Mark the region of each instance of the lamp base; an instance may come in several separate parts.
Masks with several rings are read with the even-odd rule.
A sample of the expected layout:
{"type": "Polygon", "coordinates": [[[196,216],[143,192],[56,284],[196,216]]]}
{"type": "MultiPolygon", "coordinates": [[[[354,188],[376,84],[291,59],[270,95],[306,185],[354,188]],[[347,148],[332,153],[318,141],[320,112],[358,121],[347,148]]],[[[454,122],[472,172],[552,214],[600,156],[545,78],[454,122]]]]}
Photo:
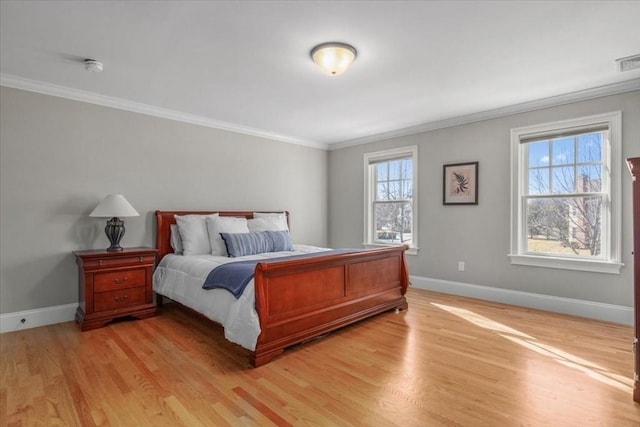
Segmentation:
{"type": "Polygon", "coordinates": [[[105,232],[111,244],[106,250],[110,252],[115,251],[122,251],[123,249],[119,243],[125,233],[125,229],[123,221],[116,217],[114,217],[107,221],[107,224],[105,228],[105,232]]]}

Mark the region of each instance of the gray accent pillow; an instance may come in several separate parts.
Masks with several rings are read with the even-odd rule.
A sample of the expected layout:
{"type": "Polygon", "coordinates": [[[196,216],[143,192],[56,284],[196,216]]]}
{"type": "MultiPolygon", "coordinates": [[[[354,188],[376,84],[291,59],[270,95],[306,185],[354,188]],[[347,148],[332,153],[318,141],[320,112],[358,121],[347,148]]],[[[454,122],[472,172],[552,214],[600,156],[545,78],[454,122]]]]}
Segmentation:
{"type": "Polygon", "coordinates": [[[229,257],[238,257],[269,252],[292,251],[293,247],[288,231],[258,231],[260,232],[238,233],[219,233],[224,243],[229,257]]]}

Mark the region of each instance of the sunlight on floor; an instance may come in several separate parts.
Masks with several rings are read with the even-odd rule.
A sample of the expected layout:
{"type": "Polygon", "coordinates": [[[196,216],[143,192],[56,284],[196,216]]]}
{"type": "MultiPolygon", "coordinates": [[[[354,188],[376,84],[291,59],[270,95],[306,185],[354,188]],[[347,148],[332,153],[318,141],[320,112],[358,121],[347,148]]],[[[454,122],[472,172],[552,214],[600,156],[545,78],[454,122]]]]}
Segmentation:
{"type": "Polygon", "coordinates": [[[631,392],[633,384],[631,380],[620,375],[609,371],[605,368],[599,366],[560,350],[554,347],[520,339],[520,338],[499,334],[502,337],[540,354],[551,358],[563,365],[580,371],[584,373],[588,376],[601,382],[617,388],[624,392],[631,392]]]}
{"type": "Polygon", "coordinates": [[[434,303],[430,304],[457,316],[475,325],[485,329],[492,330],[502,337],[537,353],[550,358],[563,365],[582,372],[589,377],[628,393],[632,392],[633,388],[633,383],[631,379],[610,371],[606,368],[566,352],[556,347],[538,342],[535,337],[532,337],[522,332],[480,315],[466,309],[434,303]]]}
{"type": "Polygon", "coordinates": [[[492,330],[498,332],[503,332],[522,337],[530,339],[536,339],[524,333],[487,318],[465,309],[434,303],[431,304],[443,310],[447,311],[483,328],[492,330]]]}

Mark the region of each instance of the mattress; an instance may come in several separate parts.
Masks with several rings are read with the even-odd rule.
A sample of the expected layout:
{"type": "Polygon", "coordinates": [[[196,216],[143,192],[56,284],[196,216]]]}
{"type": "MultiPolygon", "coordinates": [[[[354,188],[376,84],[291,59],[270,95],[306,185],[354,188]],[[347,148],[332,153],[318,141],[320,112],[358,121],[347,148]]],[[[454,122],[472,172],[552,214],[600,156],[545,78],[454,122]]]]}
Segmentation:
{"type": "Polygon", "coordinates": [[[230,262],[245,260],[268,259],[296,255],[300,255],[325,251],[330,249],[306,245],[296,245],[292,251],[265,253],[235,258],[207,255],[186,256],[171,254],[165,255],[159,263],[154,273],[153,280],[153,288],[156,293],[167,297],[200,313],[223,326],[225,338],[251,351],[255,350],[257,339],[261,332],[259,320],[255,307],[255,296],[253,280],[251,280],[240,297],[236,299],[229,291],[222,289],[203,290],[202,286],[210,271],[219,265],[230,262]]]}

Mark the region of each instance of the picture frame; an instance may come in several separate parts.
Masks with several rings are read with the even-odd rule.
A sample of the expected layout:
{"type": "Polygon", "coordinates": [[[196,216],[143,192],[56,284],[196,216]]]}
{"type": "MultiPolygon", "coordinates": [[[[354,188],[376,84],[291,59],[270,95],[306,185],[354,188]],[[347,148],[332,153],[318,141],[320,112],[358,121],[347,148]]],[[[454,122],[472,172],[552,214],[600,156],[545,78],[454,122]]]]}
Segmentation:
{"type": "Polygon", "coordinates": [[[478,184],[479,162],[472,162],[449,164],[443,165],[443,205],[478,205],[478,184]]]}

